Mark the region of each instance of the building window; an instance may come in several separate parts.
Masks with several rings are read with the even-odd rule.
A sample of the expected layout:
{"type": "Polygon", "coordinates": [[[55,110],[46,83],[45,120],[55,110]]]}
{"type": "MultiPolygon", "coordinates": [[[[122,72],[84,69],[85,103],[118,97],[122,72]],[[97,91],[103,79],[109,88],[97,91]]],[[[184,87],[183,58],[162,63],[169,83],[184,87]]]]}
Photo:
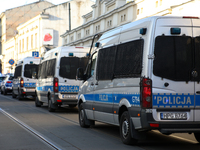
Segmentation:
{"type": "Polygon", "coordinates": [[[86,35],[89,35],[90,33],[89,34],[90,30],[88,30],[90,29],[86,30],[86,35]]]}
{"type": "Polygon", "coordinates": [[[122,15],[121,16],[121,22],[126,21],[126,14],[122,15]]]}
{"type": "Polygon", "coordinates": [[[81,39],[81,33],[78,33],[78,39],[81,39]]]}
{"type": "Polygon", "coordinates": [[[141,13],[143,13],[143,8],[141,8],[141,13]]]}
{"type": "Polygon", "coordinates": [[[124,21],[126,21],[126,14],[124,14],[124,21]]]}
{"type": "Polygon", "coordinates": [[[71,43],[73,40],[73,36],[71,36],[71,43]]]}
{"type": "Polygon", "coordinates": [[[22,49],[21,48],[21,40],[19,40],[19,52],[20,54],[22,49]]]}
{"type": "Polygon", "coordinates": [[[37,48],[37,33],[35,33],[35,48],[37,48]]]}
{"type": "Polygon", "coordinates": [[[22,39],[22,53],[24,50],[24,39],[22,39]]]}
{"type": "Polygon", "coordinates": [[[33,49],[33,35],[31,35],[31,49],[33,49]]]}
{"type": "Polygon", "coordinates": [[[158,6],[158,1],[156,1],[156,9],[158,6]]]}
{"type": "Polygon", "coordinates": [[[68,40],[67,42],[67,38],[65,38],[65,42],[67,45],[68,40]]]}
{"type": "Polygon", "coordinates": [[[137,9],[137,15],[139,15],[140,11],[140,9],[137,9]]]}
{"type": "Polygon", "coordinates": [[[107,26],[108,28],[112,26],[112,20],[111,20],[107,22],[107,26]]]}
{"type": "Polygon", "coordinates": [[[162,0],[160,0],[160,7],[162,4],[162,0]]]}
{"type": "Polygon", "coordinates": [[[27,51],[28,51],[29,39],[27,36],[27,51]]]}

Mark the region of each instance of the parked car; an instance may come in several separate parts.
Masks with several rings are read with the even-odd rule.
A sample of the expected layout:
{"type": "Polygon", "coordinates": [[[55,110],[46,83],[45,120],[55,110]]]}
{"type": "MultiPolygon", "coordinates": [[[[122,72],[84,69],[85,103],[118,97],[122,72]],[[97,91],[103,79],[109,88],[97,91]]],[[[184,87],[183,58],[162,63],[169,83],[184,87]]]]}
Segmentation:
{"type": "Polygon", "coordinates": [[[1,88],[1,83],[6,77],[6,75],[2,75],[1,73],[0,78],[0,90],[1,88]]]}
{"type": "Polygon", "coordinates": [[[1,94],[7,95],[5,94],[12,92],[12,88],[13,80],[14,76],[12,75],[7,75],[3,81],[1,83],[1,94]]]}

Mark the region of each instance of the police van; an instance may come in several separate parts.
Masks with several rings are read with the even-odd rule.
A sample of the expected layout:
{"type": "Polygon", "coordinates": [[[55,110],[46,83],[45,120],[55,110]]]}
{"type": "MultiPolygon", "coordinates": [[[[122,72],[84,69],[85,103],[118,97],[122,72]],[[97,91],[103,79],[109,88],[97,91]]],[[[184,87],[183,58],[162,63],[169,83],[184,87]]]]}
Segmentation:
{"type": "Polygon", "coordinates": [[[146,131],[157,130],[164,134],[179,133],[194,133],[197,141],[200,142],[200,58],[200,19],[196,17],[187,17],[155,16],[132,22],[114,29],[103,34],[96,44],[96,48],[93,51],[85,74],[80,67],[77,71],[77,78],[85,81],[80,88],[78,101],[79,115],[79,122],[81,127],[87,127],[94,125],[95,121],[103,122],[119,126],[120,128],[120,136],[124,144],[134,144],[139,140],[145,138],[146,131]]]}
{"type": "Polygon", "coordinates": [[[35,101],[35,105],[36,107],[40,107],[43,103],[47,103],[48,105],[48,110],[51,112],[55,111],[58,107],[59,106],[63,105],[67,105],[70,107],[75,107],[77,104],[79,87],[82,82],[78,80],[76,80],[76,74],[77,68],[81,67],[85,68],[87,63],[88,63],[88,58],[89,48],[87,47],[76,47],[62,46],[64,47],[59,47],[51,50],[45,53],[41,60],[38,75],[38,81],[36,87],[36,94],[37,96],[35,101]]]}
{"type": "Polygon", "coordinates": [[[33,96],[35,99],[35,94],[36,80],[37,82],[36,76],[38,72],[38,69],[40,61],[39,57],[27,57],[22,59],[21,59],[17,62],[14,75],[12,91],[12,97],[15,98],[18,96],[19,101],[20,100],[27,96],[33,96]]]}

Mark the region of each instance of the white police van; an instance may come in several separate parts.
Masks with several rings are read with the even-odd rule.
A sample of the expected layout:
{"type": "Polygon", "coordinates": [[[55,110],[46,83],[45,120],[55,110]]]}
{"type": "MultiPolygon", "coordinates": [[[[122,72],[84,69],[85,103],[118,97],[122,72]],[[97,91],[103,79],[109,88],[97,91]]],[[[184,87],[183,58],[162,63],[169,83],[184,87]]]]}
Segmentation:
{"type": "Polygon", "coordinates": [[[200,19],[196,17],[189,17],[155,16],[130,23],[116,28],[103,34],[96,44],[96,48],[92,53],[88,67],[84,75],[83,71],[80,67],[77,72],[77,78],[86,80],[80,88],[78,103],[79,111],[79,121],[81,127],[87,127],[94,125],[94,121],[99,121],[119,126],[120,128],[120,136],[124,144],[136,143],[136,141],[145,137],[145,132],[151,130],[159,130],[162,134],[180,133],[185,132],[194,134],[198,142],[200,142],[200,63],[200,19]]]}
{"type": "Polygon", "coordinates": [[[12,91],[12,97],[15,98],[18,96],[19,101],[20,100],[24,98],[26,96],[31,96],[35,97],[35,93],[36,81],[37,81],[36,76],[38,72],[38,69],[40,61],[39,57],[28,57],[21,59],[17,62],[14,75],[12,91]]]}
{"type": "Polygon", "coordinates": [[[37,96],[35,101],[35,105],[36,107],[40,107],[43,103],[47,103],[48,105],[48,110],[51,112],[55,111],[58,107],[59,106],[63,105],[67,105],[70,107],[75,107],[77,104],[79,87],[82,82],[77,80],[76,79],[76,74],[77,68],[81,67],[85,68],[87,63],[88,63],[88,58],[87,54],[89,53],[89,48],[87,47],[76,47],[62,46],[64,47],[59,47],[51,50],[45,53],[41,60],[38,75],[38,81],[36,87],[36,94],[37,96]]]}

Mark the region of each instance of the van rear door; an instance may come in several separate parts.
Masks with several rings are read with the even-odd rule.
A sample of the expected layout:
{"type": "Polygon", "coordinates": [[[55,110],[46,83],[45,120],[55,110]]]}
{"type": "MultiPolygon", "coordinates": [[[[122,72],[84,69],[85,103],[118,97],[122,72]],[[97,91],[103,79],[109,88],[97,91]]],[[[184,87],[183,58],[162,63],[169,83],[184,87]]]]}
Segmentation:
{"type": "Polygon", "coordinates": [[[200,121],[200,114],[199,116],[200,112],[200,81],[199,83],[200,79],[200,19],[192,19],[193,27],[194,46],[195,48],[195,71],[197,72],[193,72],[193,76],[194,75],[198,76],[196,78],[195,87],[194,85],[195,89],[195,100],[194,117],[194,121],[200,121]]]}
{"type": "Polygon", "coordinates": [[[154,47],[154,53],[153,51],[155,57],[152,62],[153,63],[152,67],[153,71],[152,78],[153,104],[153,118],[157,121],[169,121],[173,120],[180,121],[194,121],[195,94],[195,88],[193,79],[191,74],[195,72],[194,63],[194,54],[192,42],[193,38],[192,21],[191,19],[176,18],[172,18],[159,18],[156,22],[155,30],[154,47]],[[180,31],[180,34],[176,33],[180,31]]]}

